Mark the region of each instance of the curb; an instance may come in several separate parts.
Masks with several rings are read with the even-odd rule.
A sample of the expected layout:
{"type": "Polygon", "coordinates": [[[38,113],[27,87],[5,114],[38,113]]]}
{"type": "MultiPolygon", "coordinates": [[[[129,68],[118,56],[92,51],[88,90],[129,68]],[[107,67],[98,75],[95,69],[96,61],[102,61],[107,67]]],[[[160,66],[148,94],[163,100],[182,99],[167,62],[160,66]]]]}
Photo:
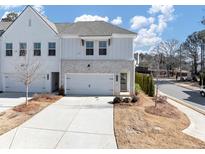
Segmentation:
{"type": "Polygon", "coordinates": [[[160,93],[161,94],[176,102],[187,107],[192,109],[204,115],[205,115],[205,111],[200,109],[201,108],[195,107],[194,106],[187,103],[178,99],[163,93],[164,92],[159,91],[160,93]]]}
{"type": "Polygon", "coordinates": [[[175,84],[177,86],[191,90],[197,91],[195,90],[200,90],[200,88],[196,87],[198,89],[196,89],[186,86],[181,85],[171,81],[168,82],[175,84]]]}

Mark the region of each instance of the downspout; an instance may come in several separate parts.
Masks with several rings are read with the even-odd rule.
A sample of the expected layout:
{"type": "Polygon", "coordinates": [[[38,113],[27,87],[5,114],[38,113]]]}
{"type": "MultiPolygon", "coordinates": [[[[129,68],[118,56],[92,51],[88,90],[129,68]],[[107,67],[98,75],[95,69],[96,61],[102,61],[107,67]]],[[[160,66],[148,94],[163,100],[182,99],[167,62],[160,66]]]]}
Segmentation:
{"type": "Polygon", "coordinates": [[[62,85],[62,46],[61,48],[62,44],[61,39],[62,39],[59,34],[59,45],[60,55],[59,60],[60,58],[59,68],[59,72],[60,70],[59,75],[59,81],[60,85],[59,83],[59,89],[62,85]]]}

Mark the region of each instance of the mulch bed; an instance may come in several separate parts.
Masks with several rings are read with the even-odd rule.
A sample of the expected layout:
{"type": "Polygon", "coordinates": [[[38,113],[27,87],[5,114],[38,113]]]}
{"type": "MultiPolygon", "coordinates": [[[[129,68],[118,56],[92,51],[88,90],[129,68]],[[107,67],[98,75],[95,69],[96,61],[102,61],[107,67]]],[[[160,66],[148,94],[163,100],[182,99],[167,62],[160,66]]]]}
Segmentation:
{"type": "Polygon", "coordinates": [[[42,94],[38,95],[34,95],[32,99],[30,100],[27,106],[25,103],[17,106],[4,112],[0,112],[0,135],[1,135],[5,133],[12,129],[17,127],[26,121],[39,112],[49,105],[53,103],[54,103],[61,98],[63,97],[61,96],[59,96],[47,94],[42,94]]]}
{"type": "Polygon", "coordinates": [[[157,108],[154,109],[154,103],[151,97],[149,97],[142,93],[139,93],[139,102],[132,104],[133,105],[122,103],[114,104],[114,125],[115,135],[117,143],[118,148],[178,148],[205,148],[205,142],[198,139],[190,136],[181,131],[189,126],[190,122],[186,115],[173,106],[169,104],[158,104],[157,108]]]}

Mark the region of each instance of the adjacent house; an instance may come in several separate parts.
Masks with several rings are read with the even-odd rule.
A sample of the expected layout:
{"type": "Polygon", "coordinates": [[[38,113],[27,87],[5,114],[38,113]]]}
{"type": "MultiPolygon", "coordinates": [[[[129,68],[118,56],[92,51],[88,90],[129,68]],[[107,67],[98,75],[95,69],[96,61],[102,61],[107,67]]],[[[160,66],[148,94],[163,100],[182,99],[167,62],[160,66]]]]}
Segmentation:
{"type": "Polygon", "coordinates": [[[134,93],[135,65],[133,47],[133,39],[136,35],[136,33],[127,30],[103,21],[96,21],[69,23],[53,23],[30,6],[27,6],[24,10],[14,22],[0,22],[0,91],[7,92],[22,92],[26,90],[23,83],[17,79],[18,72],[15,66],[20,63],[26,58],[30,60],[39,60],[41,67],[38,73],[38,78],[34,80],[30,87],[30,92],[52,92],[63,86],[67,95],[119,95],[123,92],[126,92],[132,95],[134,93]]]}

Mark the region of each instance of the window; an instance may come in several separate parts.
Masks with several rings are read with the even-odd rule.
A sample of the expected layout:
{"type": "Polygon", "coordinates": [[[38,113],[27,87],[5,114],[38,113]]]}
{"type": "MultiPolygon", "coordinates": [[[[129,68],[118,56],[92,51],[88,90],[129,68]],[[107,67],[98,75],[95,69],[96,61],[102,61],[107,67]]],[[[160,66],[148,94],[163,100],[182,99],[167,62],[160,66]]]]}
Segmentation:
{"type": "Polygon", "coordinates": [[[86,41],[86,55],[94,55],[94,45],[93,41],[86,41]]]}
{"type": "Polygon", "coordinates": [[[12,56],[12,50],[13,46],[12,43],[6,43],[6,56],[12,56]]]}
{"type": "Polygon", "coordinates": [[[51,56],[55,56],[56,54],[56,43],[54,42],[49,42],[48,47],[49,47],[48,51],[48,55],[51,56]]]}
{"type": "Polygon", "coordinates": [[[20,43],[20,49],[19,56],[25,56],[27,51],[27,44],[25,43],[20,43]]]}
{"type": "Polygon", "coordinates": [[[34,43],[34,56],[41,56],[41,43],[34,43]]]}
{"type": "Polygon", "coordinates": [[[105,41],[99,41],[99,55],[106,55],[107,53],[107,42],[105,41]]]}

